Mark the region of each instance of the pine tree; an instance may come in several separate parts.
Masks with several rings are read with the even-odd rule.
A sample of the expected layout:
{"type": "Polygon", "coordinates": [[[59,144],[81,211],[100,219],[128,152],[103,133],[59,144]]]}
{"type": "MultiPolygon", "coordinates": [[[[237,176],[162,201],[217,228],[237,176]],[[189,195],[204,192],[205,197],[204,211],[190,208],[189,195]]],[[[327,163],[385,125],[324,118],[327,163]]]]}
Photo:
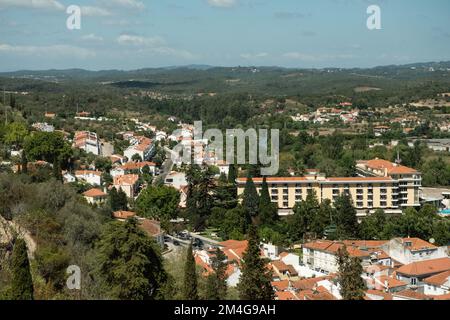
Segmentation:
{"type": "Polygon", "coordinates": [[[258,215],[259,203],[259,197],[255,186],[252,177],[248,175],[243,195],[243,200],[242,204],[248,215],[253,218],[257,216],[258,215]]]}
{"type": "Polygon", "coordinates": [[[22,239],[17,239],[14,245],[12,256],[12,273],[11,296],[11,300],[33,300],[33,285],[32,278],[30,270],[30,266],[27,253],[27,249],[25,241],[22,239]]]}
{"type": "Polygon", "coordinates": [[[227,292],[226,274],[227,266],[226,261],[225,263],[226,258],[225,254],[217,247],[214,257],[211,258],[211,265],[214,272],[208,276],[207,280],[206,289],[206,299],[211,300],[223,300],[226,298],[227,292]]]}
{"type": "Polygon", "coordinates": [[[260,257],[259,238],[255,227],[251,226],[248,237],[248,246],[243,257],[242,272],[238,286],[239,295],[242,300],[274,300],[274,292],[271,283],[272,276],[269,270],[267,269],[265,260],[260,257]]]}
{"type": "Polygon", "coordinates": [[[348,253],[347,248],[344,246],[338,250],[337,263],[338,261],[338,275],[337,279],[340,285],[340,291],[341,295],[344,300],[363,300],[365,295],[366,287],[365,283],[361,276],[363,272],[361,261],[358,257],[350,257],[348,253]]]}
{"type": "Polygon", "coordinates": [[[268,186],[266,178],[264,175],[263,180],[260,195],[260,207],[263,206],[271,204],[271,200],[268,186]]]}
{"type": "Polygon", "coordinates": [[[193,255],[192,246],[191,242],[187,249],[186,254],[186,258],[184,272],[183,298],[186,300],[198,300],[197,279],[196,267],[195,260],[193,255]]]}
{"type": "Polygon", "coordinates": [[[117,210],[127,210],[128,208],[128,199],[126,194],[120,187],[117,193],[117,210]]]}
{"type": "Polygon", "coordinates": [[[132,300],[149,300],[161,298],[161,291],[167,281],[167,274],[163,268],[162,259],[159,248],[153,239],[148,236],[143,230],[141,230],[136,219],[129,219],[125,223],[115,221],[108,224],[100,239],[96,252],[96,269],[94,273],[95,278],[99,285],[101,292],[105,293],[107,299],[132,300]]]}

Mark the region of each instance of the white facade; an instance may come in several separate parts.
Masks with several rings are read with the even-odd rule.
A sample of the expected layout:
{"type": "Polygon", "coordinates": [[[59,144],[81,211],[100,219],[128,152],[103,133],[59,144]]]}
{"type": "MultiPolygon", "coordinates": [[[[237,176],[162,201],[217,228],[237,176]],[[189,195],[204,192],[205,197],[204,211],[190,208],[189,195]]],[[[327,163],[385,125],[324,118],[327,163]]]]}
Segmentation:
{"type": "Polygon", "coordinates": [[[180,190],[182,186],[187,186],[188,184],[187,179],[186,181],[186,176],[184,172],[173,172],[168,175],[167,176],[165,180],[165,184],[173,187],[178,190],[180,190]]]}
{"type": "Polygon", "coordinates": [[[75,173],[75,177],[80,180],[82,180],[92,185],[101,185],[101,172],[97,171],[90,171],[86,170],[84,171],[78,171],[75,173]]]}

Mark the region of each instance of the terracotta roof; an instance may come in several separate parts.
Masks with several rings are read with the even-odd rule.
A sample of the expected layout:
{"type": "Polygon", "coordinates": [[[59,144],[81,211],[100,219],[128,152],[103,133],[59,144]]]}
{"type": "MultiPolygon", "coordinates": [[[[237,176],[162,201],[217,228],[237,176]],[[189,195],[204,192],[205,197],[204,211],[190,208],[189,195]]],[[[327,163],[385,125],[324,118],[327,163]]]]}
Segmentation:
{"type": "Polygon", "coordinates": [[[314,292],[310,294],[304,294],[305,300],[321,300],[319,301],[328,300],[337,300],[332,294],[327,291],[323,291],[321,292],[314,292]]]}
{"type": "Polygon", "coordinates": [[[299,290],[306,290],[310,289],[310,290],[314,288],[318,282],[329,279],[328,275],[323,277],[319,277],[304,279],[296,281],[293,281],[292,284],[293,287],[299,290]]]}
{"type": "Polygon", "coordinates": [[[101,176],[102,174],[102,172],[101,171],[87,170],[79,170],[75,171],[75,176],[79,176],[92,175],[101,176]]]}
{"type": "Polygon", "coordinates": [[[426,241],[419,238],[402,238],[400,240],[405,247],[405,248],[409,250],[414,251],[437,248],[436,246],[426,241]],[[405,244],[408,243],[408,245],[405,244]]]}
{"type": "Polygon", "coordinates": [[[438,286],[445,284],[449,279],[450,277],[450,270],[448,271],[447,271],[434,275],[423,280],[426,283],[438,286]]]}
{"type": "Polygon", "coordinates": [[[139,179],[139,175],[135,174],[128,174],[126,175],[116,176],[114,179],[114,185],[132,185],[136,184],[139,179]]]}
{"type": "Polygon", "coordinates": [[[136,213],[131,211],[117,211],[113,212],[113,217],[117,219],[127,219],[136,216],[136,213]]]}
{"type": "Polygon", "coordinates": [[[382,170],[387,169],[387,173],[390,174],[412,174],[417,173],[417,170],[404,166],[400,165],[396,165],[396,164],[386,160],[378,159],[372,159],[374,160],[370,160],[362,162],[360,163],[365,163],[368,167],[373,169],[382,170]]]}
{"type": "Polygon", "coordinates": [[[272,261],[271,263],[280,273],[287,272],[292,276],[297,276],[298,274],[297,272],[292,265],[288,265],[286,264],[282,261],[272,261]]]}
{"type": "Polygon", "coordinates": [[[337,181],[346,181],[350,182],[353,181],[357,182],[359,181],[363,182],[364,181],[389,181],[393,180],[389,177],[333,177],[325,179],[332,182],[337,181]]]}
{"type": "Polygon", "coordinates": [[[408,289],[392,294],[395,296],[408,298],[416,300],[431,300],[432,298],[422,293],[408,289]]]}
{"type": "MultiPolygon", "coordinates": [[[[304,177],[267,177],[266,180],[268,182],[276,183],[277,182],[279,183],[287,181],[294,181],[292,182],[299,181],[304,181],[308,180],[304,177]]],[[[262,183],[263,179],[264,178],[252,178],[253,182],[256,183],[262,183]]],[[[237,178],[237,182],[240,183],[246,183],[247,179],[248,178],[237,178]]]]}
{"type": "Polygon", "coordinates": [[[411,276],[422,276],[431,275],[442,272],[450,270],[450,258],[441,258],[439,259],[435,259],[423,261],[415,262],[401,267],[395,272],[411,276]]]}
{"type": "Polygon", "coordinates": [[[102,191],[102,190],[94,188],[91,189],[83,193],[83,196],[88,197],[96,198],[97,197],[104,197],[108,195],[102,191]]]}
{"type": "Polygon", "coordinates": [[[157,221],[147,219],[143,219],[140,223],[140,227],[145,231],[151,236],[156,236],[161,234],[161,227],[159,222],[157,221]]]}
{"type": "MultiPolygon", "coordinates": [[[[323,251],[328,252],[333,254],[337,254],[338,250],[344,246],[345,245],[341,242],[332,241],[326,240],[318,240],[316,241],[304,244],[303,247],[309,249],[323,251]]],[[[347,252],[348,252],[350,256],[357,257],[369,257],[370,255],[369,251],[364,251],[352,246],[346,246],[347,252]]]]}
{"type": "Polygon", "coordinates": [[[408,284],[400,280],[396,279],[392,277],[386,276],[380,276],[380,277],[376,279],[382,286],[386,286],[385,285],[387,281],[387,287],[390,288],[395,288],[405,286],[408,284]]]}
{"type": "Polygon", "coordinates": [[[136,170],[141,169],[146,166],[152,167],[157,165],[153,162],[129,162],[117,168],[119,168],[125,170],[136,170]]]}
{"type": "Polygon", "coordinates": [[[434,296],[433,295],[433,299],[436,300],[450,300],[450,293],[447,294],[434,296]]]}
{"type": "Polygon", "coordinates": [[[282,281],[277,281],[271,282],[271,285],[278,291],[283,291],[288,289],[289,285],[289,280],[280,280],[282,281]]]}
{"type": "Polygon", "coordinates": [[[299,300],[297,296],[294,293],[286,291],[282,291],[280,292],[275,292],[276,298],[276,300],[281,300],[285,301],[292,300],[299,300]]]}
{"type": "Polygon", "coordinates": [[[388,240],[343,240],[342,242],[346,245],[350,245],[360,247],[374,248],[378,248],[385,244],[386,243],[390,241],[388,240]]]}

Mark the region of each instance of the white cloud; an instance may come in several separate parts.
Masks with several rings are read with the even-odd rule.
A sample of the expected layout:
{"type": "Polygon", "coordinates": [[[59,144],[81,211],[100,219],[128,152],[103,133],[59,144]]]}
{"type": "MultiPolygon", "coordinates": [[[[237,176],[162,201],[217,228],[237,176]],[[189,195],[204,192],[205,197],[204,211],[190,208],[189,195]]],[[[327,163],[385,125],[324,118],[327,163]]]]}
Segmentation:
{"type": "Polygon", "coordinates": [[[111,6],[112,5],[128,8],[135,9],[139,9],[141,10],[145,8],[145,6],[143,2],[142,1],[134,0],[109,0],[105,1],[102,1],[106,4],[111,6]]]}
{"type": "Polygon", "coordinates": [[[103,41],[103,37],[95,35],[96,34],[90,33],[92,34],[85,35],[81,37],[82,40],[87,41],[94,41],[99,42],[103,41]]]}
{"type": "Polygon", "coordinates": [[[117,42],[121,45],[128,45],[146,47],[154,47],[161,46],[165,45],[165,41],[163,38],[156,36],[158,37],[145,37],[134,35],[126,34],[122,34],[117,38],[117,42]]]}
{"type": "Polygon", "coordinates": [[[58,1],[56,0],[0,0],[0,8],[18,7],[21,8],[42,9],[53,10],[64,10],[65,6],[58,1]]]}
{"type": "Polygon", "coordinates": [[[182,50],[173,48],[167,45],[166,41],[161,37],[157,36],[153,37],[145,37],[136,35],[126,34],[121,34],[117,39],[117,43],[123,46],[131,46],[138,49],[134,49],[133,52],[142,54],[155,55],[171,56],[188,60],[196,59],[197,56],[186,50],[182,50]]]}
{"type": "Polygon", "coordinates": [[[227,8],[232,7],[236,5],[236,0],[207,0],[209,5],[214,7],[218,7],[227,8]]]}
{"type": "Polygon", "coordinates": [[[61,45],[39,46],[15,46],[7,44],[0,44],[0,53],[31,56],[36,57],[36,56],[51,57],[70,57],[82,59],[86,59],[95,57],[95,52],[79,47],[68,45],[61,45]]]}
{"type": "Polygon", "coordinates": [[[247,59],[251,59],[264,58],[268,56],[269,56],[269,54],[264,52],[260,53],[256,53],[256,54],[245,53],[240,55],[242,58],[247,59]]]}
{"type": "Polygon", "coordinates": [[[99,7],[89,6],[83,6],[82,5],[81,10],[82,15],[89,16],[98,16],[102,17],[107,16],[111,16],[112,14],[111,12],[105,9],[99,7]]]}
{"type": "Polygon", "coordinates": [[[281,55],[285,58],[298,60],[303,61],[326,61],[330,60],[347,59],[351,59],[355,57],[354,55],[350,54],[335,54],[337,55],[329,54],[308,54],[297,52],[291,52],[281,55]]]}

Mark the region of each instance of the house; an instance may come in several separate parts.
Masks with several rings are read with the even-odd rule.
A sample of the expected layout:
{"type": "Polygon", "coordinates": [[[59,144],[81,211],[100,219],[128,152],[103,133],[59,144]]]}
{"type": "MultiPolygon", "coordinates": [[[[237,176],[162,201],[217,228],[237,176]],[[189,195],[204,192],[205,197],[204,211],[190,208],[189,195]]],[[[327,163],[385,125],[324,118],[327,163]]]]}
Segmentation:
{"type": "Polygon", "coordinates": [[[101,190],[96,188],[93,188],[83,193],[83,197],[87,200],[88,203],[93,205],[97,205],[101,204],[105,202],[108,195],[101,190]]]}
{"type": "Polygon", "coordinates": [[[78,170],[76,171],[75,172],[75,176],[78,180],[82,180],[92,185],[101,185],[102,178],[101,180],[102,173],[101,171],[85,170],[78,170]]]}
{"type": "Polygon", "coordinates": [[[443,295],[450,294],[450,270],[443,272],[424,279],[423,281],[424,285],[424,292],[425,294],[434,296],[437,295],[443,295]]]}
{"type": "Polygon", "coordinates": [[[420,292],[408,289],[401,291],[393,294],[393,300],[413,300],[411,301],[418,300],[432,300],[432,298],[420,292]]]}
{"type": "Polygon", "coordinates": [[[175,189],[180,190],[183,186],[187,186],[189,184],[188,183],[186,179],[186,174],[183,172],[177,172],[173,171],[167,175],[165,179],[165,184],[174,187],[175,189]]]}
{"type": "Polygon", "coordinates": [[[78,131],[76,132],[75,133],[73,143],[73,147],[83,150],[88,153],[91,153],[95,155],[100,155],[100,145],[97,134],[92,132],[86,131],[78,131]]]}
{"type": "Polygon", "coordinates": [[[348,246],[341,242],[325,240],[319,240],[307,243],[302,246],[303,254],[303,264],[308,266],[314,270],[327,273],[333,273],[338,271],[337,254],[339,249],[345,247],[349,255],[353,257],[357,257],[361,259],[363,265],[369,265],[371,261],[371,255],[369,251],[365,250],[364,251],[355,246],[348,246]]]}
{"type": "Polygon", "coordinates": [[[145,162],[129,162],[123,165],[111,169],[110,173],[112,177],[133,173],[137,173],[139,174],[143,173],[143,168],[147,166],[148,167],[151,174],[154,175],[156,174],[156,164],[153,162],[143,161],[145,162]]]}
{"type": "Polygon", "coordinates": [[[73,175],[67,172],[63,171],[62,174],[64,183],[72,183],[76,181],[76,177],[73,175]]]}
{"type": "Polygon", "coordinates": [[[164,248],[164,233],[161,228],[160,222],[154,220],[146,219],[139,219],[139,224],[140,228],[146,232],[150,237],[152,237],[161,248],[164,248]]]}
{"type": "Polygon", "coordinates": [[[140,136],[134,137],[130,140],[131,145],[124,152],[124,156],[128,158],[128,161],[132,161],[135,155],[139,156],[142,161],[149,161],[152,156],[155,149],[154,144],[152,140],[146,137],[140,136]]]}
{"type": "Polygon", "coordinates": [[[274,273],[278,279],[283,280],[298,280],[298,274],[294,267],[292,265],[288,265],[286,264],[282,261],[272,261],[271,264],[274,273]]]}
{"type": "Polygon", "coordinates": [[[50,119],[54,119],[56,116],[56,114],[52,112],[45,112],[44,117],[50,119]]]}
{"type": "Polygon", "coordinates": [[[127,211],[121,210],[122,211],[117,211],[113,212],[112,216],[116,219],[121,221],[126,220],[130,218],[132,218],[136,216],[136,213],[131,211],[127,211]]]}
{"type": "Polygon", "coordinates": [[[139,176],[136,174],[127,174],[123,175],[114,177],[113,186],[114,187],[118,190],[122,190],[126,194],[128,198],[134,198],[136,195],[138,191],[139,185],[139,176]]]}
{"type": "Polygon", "coordinates": [[[450,270],[450,258],[448,257],[438,259],[419,261],[415,262],[402,266],[396,270],[396,275],[397,279],[401,280],[407,283],[411,287],[415,288],[421,286],[425,283],[425,279],[430,277],[450,270]]]}
{"type": "Polygon", "coordinates": [[[382,246],[382,249],[393,259],[405,265],[410,263],[416,262],[435,259],[447,257],[447,251],[446,247],[438,247],[426,241],[419,238],[394,238],[382,246]]]}

